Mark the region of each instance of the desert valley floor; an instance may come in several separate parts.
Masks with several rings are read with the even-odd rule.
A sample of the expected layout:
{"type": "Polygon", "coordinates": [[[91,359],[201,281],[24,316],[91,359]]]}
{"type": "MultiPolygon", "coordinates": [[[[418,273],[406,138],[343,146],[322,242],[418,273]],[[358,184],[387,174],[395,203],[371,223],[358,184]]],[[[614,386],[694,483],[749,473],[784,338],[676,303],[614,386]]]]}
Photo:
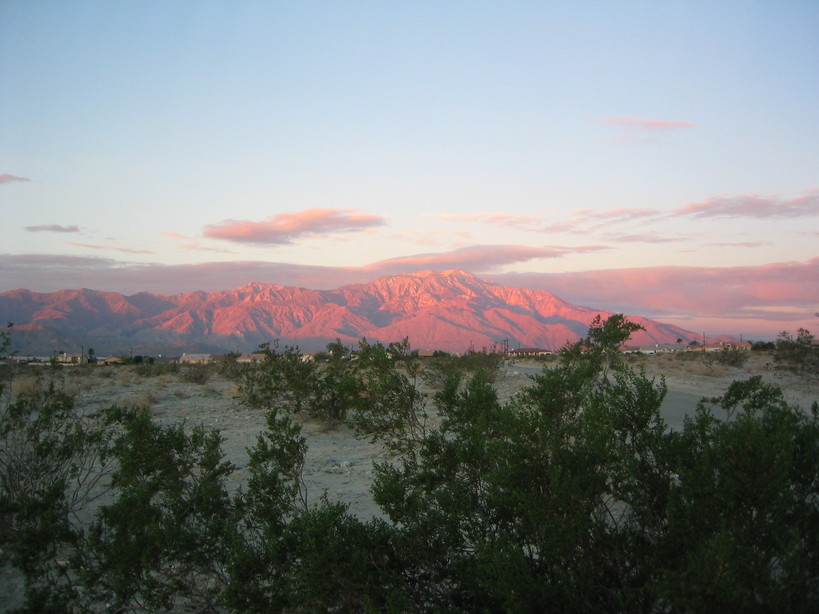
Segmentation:
{"type": "MultiPolygon", "coordinates": [[[[116,404],[146,406],[158,422],[167,424],[181,422],[191,426],[200,424],[210,429],[218,429],[224,438],[223,449],[226,456],[238,468],[232,477],[234,487],[246,480],[247,447],[252,446],[265,425],[264,411],[245,408],[237,399],[234,381],[215,374],[202,384],[183,382],[176,373],[144,378],[132,367],[95,367],[97,373],[75,377],[66,369],[68,391],[76,394],[78,408],[91,411],[116,404]]],[[[391,456],[382,446],[357,437],[352,430],[342,424],[330,424],[300,416],[308,447],[304,476],[307,495],[311,502],[317,502],[325,492],[329,500],[346,503],[352,513],[364,519],[381,513],[369,494],[373,462],[388,460],[391,456]]],[[[706,366],[700,361],[682,361],[671,355],[631,357],[632,367],[643,368],[650,377],[665,376],[668,392],[661,412],[669,428],[681,428],[685,415],[692,413],[699,398],[722,394],[731,382],[758,374],[766,381],[779,385],[785,392],[788,401],[808,412],[812,402],[819,399],[819,380],[814,376],[798,376],[769,368],[770,356],[754,353],[744,367],[706,366]]],[[[529,383],[529,376],[540,371],[544,364],[535,361],[520,360],[503,365],[494,383],[502,402],[529,383]]],[[[22,581],[13,574],[4,573],[0,588],[0,612],[18,599],[22,581]]],[[[25,374],[16,381],[16,386],[27,386],[25,374]]],[[[433,389],[423,388],[431,396],[433,389]]]]}

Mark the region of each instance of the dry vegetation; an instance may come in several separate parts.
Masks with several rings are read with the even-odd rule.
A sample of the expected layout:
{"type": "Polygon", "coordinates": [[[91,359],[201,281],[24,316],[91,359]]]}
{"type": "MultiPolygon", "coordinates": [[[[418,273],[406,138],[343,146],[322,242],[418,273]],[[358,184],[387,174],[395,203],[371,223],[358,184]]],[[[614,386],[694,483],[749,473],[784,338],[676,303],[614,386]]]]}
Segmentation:
{"type": "MultiPolygon", "coordinates": [[[[138,407],[162,425],[184,424],[187,431],[199,426],[220,431],[225,457],[238,468],[230,477],[228,486],[233,490],[248,480],[248,449],[265,427],[265,412],[247,407],[240,402],[236,381],[220,373],[216,366],[166,369],[136,366],[84,366],[61,369],[66,392],[75,397],[76,409],[81,412],[94,412],[114,405],[138,407]]],[[[318,504],[325,495],[329,501],[347,505],[351,514],[362,519],[383,518],[385,513],[374,503],[370,490],[374,477],[373,462],[393,462],[394,456],[382,443],[374,443],[356,436],[352,429],[339,421],[315,418],[302,413],[296,416],[307,444],[304,472],[305,493],[310,504],[318,504]]],[[[757,375],[783,389],[788,401],[808,410],[819,397],[817,374],[797,374],[773,368],[771,354],[754,351],[741,366],[719,364],[701,353],[625,356],[632,368],[658,380],[664,377],[670,393],[685,393],[688,406],[674,410],[693,413],[696,398],[717,396],[724,393],[731,382],[757,375]]],[[[531,377],[546,365],[555,366],[558,360],[551,358],[544,360],[518,360],[505,362],[492,382],[502,402],[532,383],[531,377]]],[[[13,395],[22,398],[37,391],[39,379],[49,377],[48,367],[31,367],[13,380],[13,395]]],[[[22,579],[8,570],[0,578],[0,612],[19,603],[22,579]]],[[[430,396],[437,386],[432,380],[419,377],[416,384],[430,396]]]]}

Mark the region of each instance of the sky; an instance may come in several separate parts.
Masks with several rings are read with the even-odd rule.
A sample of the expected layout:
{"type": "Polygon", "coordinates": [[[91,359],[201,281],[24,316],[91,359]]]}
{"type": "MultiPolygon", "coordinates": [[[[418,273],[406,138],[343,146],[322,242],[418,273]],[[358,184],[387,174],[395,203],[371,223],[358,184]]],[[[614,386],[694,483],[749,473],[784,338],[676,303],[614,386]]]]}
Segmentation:
{"type": "Polygon", "coordinates": [[[0,0],[0,292],[21,288],[44,292],[80,287],[131,294],[224,290],[253,281],[325,289],[420,270],[462,269],[505,285],[546,290],[579,305],[647,316],[697,332],[765,339],[803,326],[819,334],[819,3],[812,0],[644,2],[400,1],[58,1],[0,0]]]}

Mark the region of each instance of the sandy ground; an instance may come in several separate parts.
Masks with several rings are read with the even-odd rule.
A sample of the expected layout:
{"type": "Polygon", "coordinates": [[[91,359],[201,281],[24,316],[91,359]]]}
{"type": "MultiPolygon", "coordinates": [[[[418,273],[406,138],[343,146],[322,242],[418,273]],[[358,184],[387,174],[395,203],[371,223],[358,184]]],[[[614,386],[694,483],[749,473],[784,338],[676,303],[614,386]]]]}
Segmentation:
{"type": "MultiPolygon", "coordinates": [[[[203,384],[184,383],[171,374],[146,379],[132,372],[123,372],[113,377],[96,379],[95,383],[79,391],[79,405],[94,409],[116,403],[147,404],[157,420],[163,423],[185,422],[190,425],[200,424],[220,431],[225,440],[223,446],[226,457],[239,468],[233,477],[235,484],[246,480],[247,447],[252,446],[265,425],[265,413],[241,406],[232,381],[215,375],[203,384]]],[[[358,437],[345,425],[329,424],[301,416],[303,433],[308,445],[304,476],[309,501],[316,502],[325,492],[330,500],[345,502],[353,513],[364,518],[380,514],[369,494],[373,463],[390,459],[389,454],[379,445],[358,437]]],[[[701,397],[721,395],[733,381],[759,374],[766,380],[783,388],[789,401],[808,411],[812,402],[819,399],[819,381],[769,369],[765,355],[753,356],[744,367],[704,366],[701,361],[682,361],[671,355],[631,357],[632,367],[643,369],[651,377],[665,376],[668,392],[662,410],[663,417],[671,429],[682,428],[684,417],[693,411],[701,397]]],[[[501,401],[505,400],[530,382],[529,376],[540,371],[544,365],[535,361],[517,361],[503,367],[495,382],[501,401]]]]}
{"type": "MultiPolygon", "coordinates": [[[[236,487],[247,479],[247,447],[252,446],[265,425],[264,412],[247,409],[240,404],[232,381],[216,375],[203,384],[185,383],[173,374],[145,378],[129,369],[99,367],[114,371],[81,377],[68,374],[69,390],[76,393],[79,407],[91,410],[109,406],[114,403],[146,405],[158,421],[168,424],[183,421],[190,426],[200,424],[220,431],[224,439],[223,447],[226,457],[238,467],[231,484],[236,487]]],[[[382,447],[357,437],[353,431],[344,425],[327,424],[305,417],[302,421],[302,431],[308,445],[304,479],[309,502],[317,503],[325,492],[329,500],[347,503],[350,512],[364,519],[382,515],[368,492],[373,476],[373,462],[388,460],[390,456],[382,447]]],[[[724,392],[732,381],[759,374],[766,380],[782,387],[788,399],[807,411],[813,401],[819,400],[819,379],[800,377],[772,370],[767,366],[765,355],[755,356],[742,368],[717,366],[707,367],[700,361],[683,361],[672,355],[631,357],[632,367],[643,368],[650,377],[665,376],[669,391],[662,409],[663,416],[670,428],[682,428],[684,416],[693,412],[698,400],[705,396],[715,396],[724,392]]],[[[544,367],[536,361],[518,361],[503,367],[495,382],[501,400],[507,399],[530,382],[529,377],[544,367]]],[[[0,613],[19,602],[22,579],[3,572],[0,576],[0,613]]]]}

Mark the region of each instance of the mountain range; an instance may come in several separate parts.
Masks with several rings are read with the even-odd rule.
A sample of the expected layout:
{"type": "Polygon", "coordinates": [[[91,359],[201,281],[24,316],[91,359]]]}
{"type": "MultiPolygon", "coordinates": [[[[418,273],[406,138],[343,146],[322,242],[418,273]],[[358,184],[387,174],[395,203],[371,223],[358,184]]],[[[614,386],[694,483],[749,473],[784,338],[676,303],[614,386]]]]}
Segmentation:
{"type": "MultiPolygon", "coordinates": [[[[498,347],[534,347],[555,350],[584,336],[597,313],[607,318],[613,312],[574,305],[548,292],[506,287],[459,270],[440,272],[427,271],[383,277],[368,283],[342,286],[334,290],[321,291],[252,282],[230,291],[182,293],[167,297],[143,292],[131,295],[85,289],[38,293],[23,289],[0,293],[0,321],[13,323],[14,346],[22,354],[45,354],[94,347],[98,355],[130,352],[149,354],[200,351],[251,351],[262,343],[275,340],[308,351],[320,350],[336,338],[353,344],[364,337],[371,341],[392,342],[408,338],[412,348],[457,351],[498,347]]],[[[643,345],[700,339],[696,333],[639,316],[628,316],[646,329],[633,334],[630,343],[643,345]]]]}

